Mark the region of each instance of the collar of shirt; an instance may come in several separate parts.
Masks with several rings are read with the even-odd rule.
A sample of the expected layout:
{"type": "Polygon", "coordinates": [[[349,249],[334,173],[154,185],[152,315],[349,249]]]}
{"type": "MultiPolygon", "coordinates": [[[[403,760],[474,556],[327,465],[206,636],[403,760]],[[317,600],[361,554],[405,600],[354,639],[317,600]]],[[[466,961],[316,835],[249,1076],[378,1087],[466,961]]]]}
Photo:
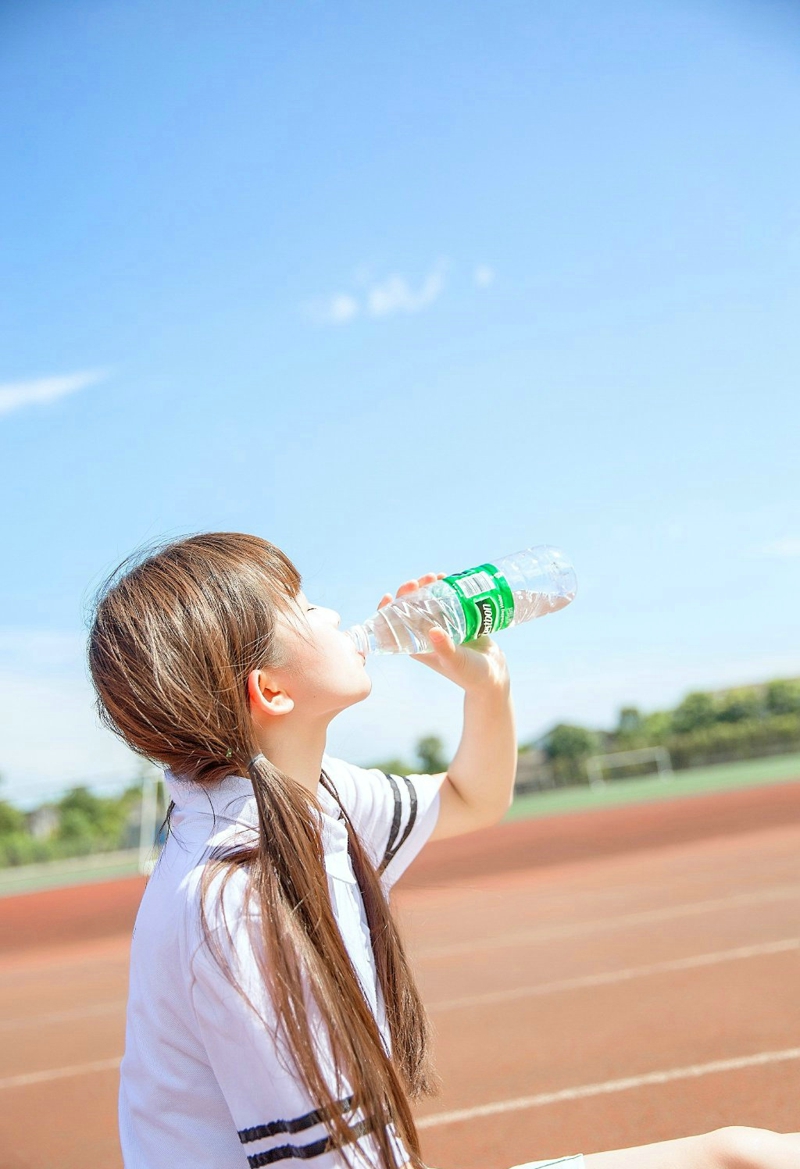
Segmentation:
{"type": "MultiPolygon", "coordinates": [[[[231,826],[252,830],[258,828],[258,816],[255,798],[249,777],[231,775],[213,784],[200,784],[184,776],[179,776],[167,769],[164,774],[166,786],[177,811],[176,822],[197,816],[208,817],[217,825],[209,830],[209,842],[219,843],[218,835],[230,832],[231,826]]],[[[326,871],[330,875],[355,885],[356,881],[349,855],[347,830],[339,805],[320,782],[316,795],[322,810],[321,828],[326,871]]]]}

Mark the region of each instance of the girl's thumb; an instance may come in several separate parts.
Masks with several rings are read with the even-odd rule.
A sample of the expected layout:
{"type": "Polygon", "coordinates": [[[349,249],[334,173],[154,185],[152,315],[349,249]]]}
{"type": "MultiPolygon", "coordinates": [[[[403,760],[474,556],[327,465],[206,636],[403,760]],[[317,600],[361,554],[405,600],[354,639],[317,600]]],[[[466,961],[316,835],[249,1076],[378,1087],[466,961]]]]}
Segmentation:
{"type": "Polygon", "coordinates": [[[430,636],[437,646],[441,646],[446,645],[449,640],[449,636],[446,630],[438,626],[433,626],[430,630],[430,636]]]}

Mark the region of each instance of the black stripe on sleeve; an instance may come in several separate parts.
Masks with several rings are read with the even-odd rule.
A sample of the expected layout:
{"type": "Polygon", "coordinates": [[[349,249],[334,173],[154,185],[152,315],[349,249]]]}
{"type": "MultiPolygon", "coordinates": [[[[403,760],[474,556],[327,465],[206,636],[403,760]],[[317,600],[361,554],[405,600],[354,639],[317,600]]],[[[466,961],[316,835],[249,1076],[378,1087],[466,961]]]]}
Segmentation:
{"type": "Polygon", "coordinates": [[[264,1166],[286,1159],[297,1159],[308,1160],[341,1147],[343,1143],[351,1143],[372,1130],[372,1122],[365,1120],[350,1127],[348,1136],[345,1142],[336,1141],[330,1136],[305,1145],[297,1145],[287,1144],[259,1153],[251,1155],[247,1158],[250,1169],[260,1169],[264,1166]]]}
{"type": "Polygon", "coordinates": [[[297,1118],[288,1120],[277,1120],[261,1125],[239,1130],[238,1135],[242,1144],[265,1139],[279,1134],[300,1132],[323,1122],[331,1117],[335,1111],[344,1113],[350,1110],[356,1098],[352,1095],[336,1102],[335,1108],[322,1108],[314,1110],[297,1118]]]}
{"type": "MultiPolygon", "coordinates": [[[[409,818],[401,837],[393,847],[391,843],[395,834],[390,835],[390,842],[379,871],[383,872],[405,842],[409,835],[416,820],[418,804],[416,789],[408,776],[402,776],[409,793],[410,809],[409,818]]],[[[396,795],[395,820],[399,819],[398,810],[400,806],[399,799],[399,791],[395,783],[396,795]]]]}
{"type": "Polygon", "coordinates": [[[388,862],[391,853],[399,830],[402,813],[402,803],[400,789],[394,776],[388,773],[383,773],[391,785],[394,799],[393,817],[385,853],[379,869],[382,872],[388,862]]]}

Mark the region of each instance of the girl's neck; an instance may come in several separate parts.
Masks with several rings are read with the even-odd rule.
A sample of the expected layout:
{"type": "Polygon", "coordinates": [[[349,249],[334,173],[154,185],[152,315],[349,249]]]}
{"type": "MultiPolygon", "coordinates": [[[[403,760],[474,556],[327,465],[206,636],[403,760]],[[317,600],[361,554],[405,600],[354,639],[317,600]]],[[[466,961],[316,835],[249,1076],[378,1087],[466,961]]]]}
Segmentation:
{"type": "Polygon", "coordinates": [[[303,734],[297,735],[291,727],[282,728],[282,733],[273,732],[271,736],[259,735],[259,747],[268,760],[283,773],[289,776],[313,794],[317,793],[326,745],[327,724],[321,728],[305,728],[303,734]]]}

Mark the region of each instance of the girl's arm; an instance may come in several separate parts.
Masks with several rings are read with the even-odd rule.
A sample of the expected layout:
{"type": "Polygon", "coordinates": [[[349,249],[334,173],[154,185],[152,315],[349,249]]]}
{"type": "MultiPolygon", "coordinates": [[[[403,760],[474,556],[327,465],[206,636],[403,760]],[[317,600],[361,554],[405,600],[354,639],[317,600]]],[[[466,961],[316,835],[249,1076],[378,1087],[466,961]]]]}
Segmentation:
{"type": "Polygon", "coordinates": [[[730,1126],[704,1134],[631,1148],[589,1155],[585,1156],[585,1169],[793,1169],[800,1164],[800,1133],[781,1134],[768,1130],[742,1126],[730,1126]]]}
{"type": "Polygon", "coordinates": [[[508,689],[487,687],[466,691],[464,698],[463,730],[459,745],[440,790],[440,812],[430,840],[443,839],[472,831],[496,823],[502,819],[512,802],[518,755],[513,705],[508,689]]]}
{"type": "MultiPolygon", "coordinates": [[[[510,680],[505,656],[490,636],[483,636],[457,647],[445,630],[435,627],[429,632],[434,651],[411,656],[446,677],[464,690],[464,723],[460,744],[440,789],[440,810],[436,826],[430,838],[436,840],[466,833],[496,823],[504,816],[512,801],[518,754],[514,713],[510,690],[510,680]]],[[[402,596],[441,578],[444,574],[429,573],[418,579],[405,582],[398,588],[397,596],[402,596]]],[[[380,601],[379,608],[389,603],[393,597],[387,592],[380,601]]]]}

